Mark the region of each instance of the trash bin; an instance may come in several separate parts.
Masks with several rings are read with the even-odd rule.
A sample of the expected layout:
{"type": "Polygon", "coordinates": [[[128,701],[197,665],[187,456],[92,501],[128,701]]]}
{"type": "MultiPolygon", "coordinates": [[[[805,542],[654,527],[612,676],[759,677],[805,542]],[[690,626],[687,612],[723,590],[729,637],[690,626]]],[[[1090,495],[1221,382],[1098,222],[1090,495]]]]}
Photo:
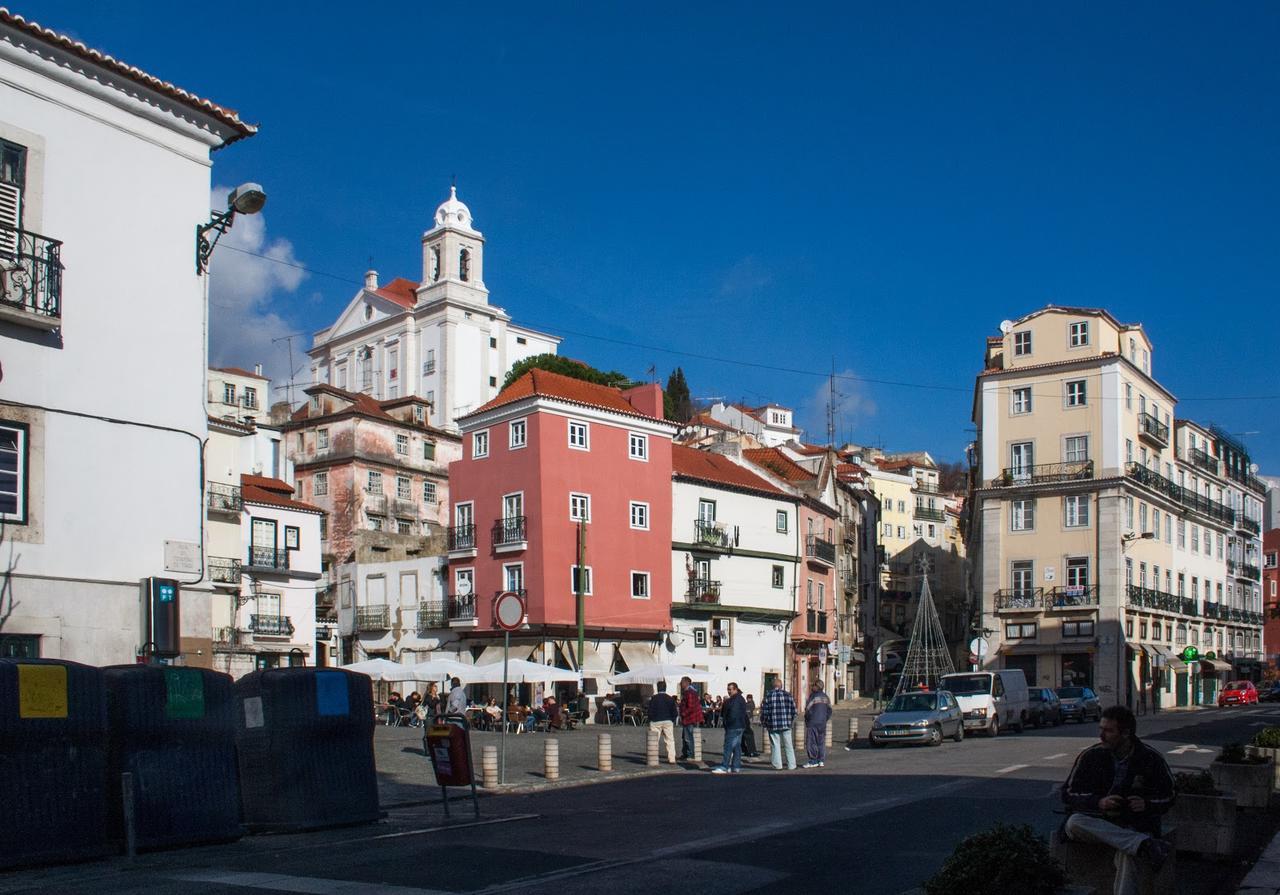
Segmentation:
{"type": "Polygon", "coordinates": [[[112,837],[120,841],[125,837],[121,774],[132,773],[135,843],[140,850],[238,839],[244,833],[240,825],[233,685],[231,676],[203,668],[134,665],[111,666],[103,670],[107,696],[110,747],[108,751],[110,824],[112,837]]]}
{"type": "Polygon", "coordinates": [[[374,720],[371,679],[366,675],[336,669],[293,667],[261,670],[247,675],[235,683],[237,740],[243,819],[251,831],[291,831],[375,821],[379,816],[373,737],[374,720]]]}
{"type": "Polygon", "coordinates": [[[0,659],[0,791],[3,795],[3,808],[0,812],[0,867],[94,858],[110,853],[107,831],[107,734],[106,707],[101,670],[74,662],[46,659],[0,659]]]}

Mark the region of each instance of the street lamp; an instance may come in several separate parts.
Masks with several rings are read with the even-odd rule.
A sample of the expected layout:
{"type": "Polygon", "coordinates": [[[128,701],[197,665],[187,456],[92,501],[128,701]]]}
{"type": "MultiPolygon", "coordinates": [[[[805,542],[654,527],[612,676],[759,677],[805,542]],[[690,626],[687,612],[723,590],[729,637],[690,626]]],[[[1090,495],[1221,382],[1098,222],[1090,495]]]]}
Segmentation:
{"type": "Polygon", "coordinates": [[[1145,531],[1141,533],[1131,531],[1121,535],[1122,548],[1126,547],[1132,542],[1136,540],[1150,540],[1155,539],[1156,535],[1154,531],[1145,531]]]}
{"type": "Polygon", "coordinates": [[[236,214],[252,215],[261,211],[265,204],[267,197],[261,186],[255,183],[243,183],[228,194],[226,211],[213,211],[209,223],[196,226],[196,265],[197,275],[207,274],[209,259],[220,237],[231,228],[236,214]],[[211,242],[206,235],[211,231],[217,231],[211,242]]]}

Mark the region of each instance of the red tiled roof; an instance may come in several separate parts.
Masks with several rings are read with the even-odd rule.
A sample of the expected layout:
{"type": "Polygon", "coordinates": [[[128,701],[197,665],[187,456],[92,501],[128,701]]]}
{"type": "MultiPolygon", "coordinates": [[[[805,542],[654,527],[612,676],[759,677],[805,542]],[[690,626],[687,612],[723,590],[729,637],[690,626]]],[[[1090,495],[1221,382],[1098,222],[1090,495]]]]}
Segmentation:
{"type": "MultiPolygon", "coordinates": [[[[350,392],[327,384],[318,384],[310,387],[306,390],[308,394],[313,392],[330,393],[351,402],[351,410],[376,418],[397,421],[394,417],[385,411],[377,400],[366,394],[350,392]]],[[[310,415],[310,404],[308,401],[292,413],[291,420],[298,421],[308,419],[310,415]]]]}
{"type": "Polygon", "coordinates": [[[810,456],[815,456],[827,453],[828,448],[822,446],[802,444],[790,445],[790,448],[796,452],[810,456]]]}
{"type": "Polygon", "coordinates": [[[777,487],[722,455],[674,444],[672,452],[673,475],[680,476],[776,494],[784,494],[777,487]]]}
{"type": "Polygon", "coordinates": [[[247,502],[270,505],[317,513],[325,513],[323,509],[291,498],[294,489],[282,480],[266,477],[247,474],[241,474],[242,499],[247,502]]]}
{"type": "Polygon", "coordinates": [[[494,398],[477,409],[459,419],[464,419],[486,411],[532,397],[549,397],[576,404],[604,409],[623,414],[651,419],[649,415],[639,412],[622,394],[618,388],[593,383],[549,371],[535,368],[528,371],[494,398]]]}
{"type": "Polygon", "coordinates": [[[412,309],[417,303],[416,289],[421,285],[414,281],[403,278],[396,278],[373,291],[378,295],[404,307],[412,309]]]}
{"type": "Polygon", "coordinates": [[[213,368],[216,372],[221,372],[239,376],[259,379],[265,381],[270,381],[268,377],[239,368],[232,366],[233,367],[213,368]]]}
{"type": "Polygon", "coordinates": [[[793,482],[810,481],[815,478],[815,474],[805,469],[786,456],[777,448],[744,449],[743,455],[748,461],[767,469],[786,481],[793,482]]]}
{"type": "Polygon", "coordinates": [[[713,418],[705,411],[694,416],[688,425],[695,426],[700,426],[713,429],[718,429],[728,431],[738,431],[731,426],[713,418]]]}
{"type": "Polygon", "coordinates": [[[243,121],[235,110],[216,104],[105,54],[67,36],[51,30],[0,7],[0,24],[5,24],[80,58],[113,72],[193,109],[217,119],[238,133],[221,145],[227,145],[241,138],[257,133],[257,126],[243,121]]]}
{"type": "Polygon", "coordinates": [[[252,434],[255,430],[255,426],[234,420],[224,419],[208,415],[208,423],[252,434]]]}
{"type": "Polygon", "coordinates": [[[910,468],[916,465],[911,459],[903,459],[893,460],[886,458],[877,458],[873,461],[883,470],[888,471],[894,471],[906,468],[910,468]]]}

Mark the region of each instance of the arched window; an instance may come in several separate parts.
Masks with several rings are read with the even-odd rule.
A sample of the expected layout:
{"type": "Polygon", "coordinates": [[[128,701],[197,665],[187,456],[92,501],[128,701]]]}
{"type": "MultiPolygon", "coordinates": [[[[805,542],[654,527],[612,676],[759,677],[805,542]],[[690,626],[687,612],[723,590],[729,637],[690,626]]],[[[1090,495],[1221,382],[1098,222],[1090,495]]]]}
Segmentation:
{"type": "Polygon", "coordinates": [[[432,281],[438,281],[440,277],[440,260],[441,262],[440,250],[438,246],[431,247],[431,257],[432,261],[431,272],[431,277],[432,281]]]}
{"type": "Polygon", "coordinates": [[[459,278],[463,281],[469,281],[470,263],[470,249],[462,248],[459,254],[459,278]]]}

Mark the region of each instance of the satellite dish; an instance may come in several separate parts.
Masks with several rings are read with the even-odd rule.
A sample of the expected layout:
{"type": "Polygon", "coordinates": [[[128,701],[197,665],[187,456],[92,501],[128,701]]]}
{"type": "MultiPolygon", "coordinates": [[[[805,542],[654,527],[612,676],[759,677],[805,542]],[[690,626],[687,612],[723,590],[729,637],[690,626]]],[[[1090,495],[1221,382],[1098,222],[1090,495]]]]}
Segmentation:
{"type": "Polygon", "coordinates": [[[1003,320],[999,326],[1001,332],[1006,335],[1012,331],[1014,325],[1012,321],[1008,320],[1003,320]]]}

